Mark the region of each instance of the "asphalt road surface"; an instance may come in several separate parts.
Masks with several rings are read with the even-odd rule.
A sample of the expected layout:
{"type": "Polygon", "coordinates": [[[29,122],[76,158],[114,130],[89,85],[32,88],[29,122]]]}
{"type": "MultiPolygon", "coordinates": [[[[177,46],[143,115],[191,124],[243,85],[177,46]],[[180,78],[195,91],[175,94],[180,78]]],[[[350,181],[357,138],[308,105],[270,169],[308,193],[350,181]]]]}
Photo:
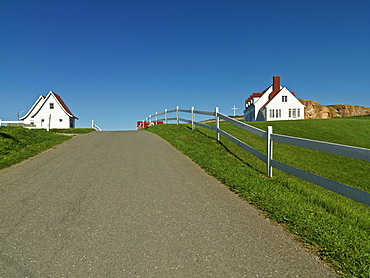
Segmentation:
{"type": "Polygon", "coordinates": [[[157,136],[145,131],[128,131],[124,132],[97,132],[77,136],[62,144],[22,163],[0,171],[0,277],[316,277],[335,277],[316,257],[299,246],[278,227],[265,218],[260,213],[227,189],[224,185],[208,175],[193,162],[157,136]]]}

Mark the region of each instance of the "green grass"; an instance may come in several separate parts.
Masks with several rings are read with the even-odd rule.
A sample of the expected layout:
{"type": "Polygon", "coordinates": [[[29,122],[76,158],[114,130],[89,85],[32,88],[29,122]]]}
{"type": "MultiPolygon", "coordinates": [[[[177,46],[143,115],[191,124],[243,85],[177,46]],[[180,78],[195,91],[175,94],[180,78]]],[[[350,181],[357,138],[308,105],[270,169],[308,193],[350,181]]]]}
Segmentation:
{"type": "MultiPolygon", "coordinates": [[[[324,260],[333,266],[336,271],[344,277],[370,277],[370,208],[337,194],[274,169],[273,178],[266,178],[265,173],[265,164],[221,136],[221,143],[214,140],[215,135],[213,131],[197,127],[195,131],[191,130],[188,125],[159,125],[148,128],[148,130],[162,137],[197,163],[209,173],[214,176],[247,201],[264,212],[266,216],[279,223],[304,245],[314,251],[324,260]]],[[[274,159],[322,175],[326,177],[361,189],[369,192],[370,184],[368,176],[370,169],[369,162],[365,162],[303,149],[296,147],[274,143],[274,159]]],[[[274,126],[274,133],[370,148],[370,141],[363,138],[365,134],[370,135],[370,117],[344,119],[288,121],[274,122],[258,122],[252,124],[262,129],[269,125],[274,126]]],[[[263,139],[222,121],[221,128],[243,141],[265,153],[265,143],[263,139]]]]}
{"type": "MultiPolygon", "coordinates": [[[[370,166],[369,162],[359,160],[302,148],[274,142],[274,160],[276,160],[301,169],[359,189],[365,191],[370,192],[370,180],[369,178],[370,166]]],[[[260,122],[248,123],[263,130],[269,125],[273,126],[273,133],[298,137],[366,148],[370,148],[370,140],[367,139],[370,134],[370,117],[363,117],[359,118],[347,118],[323,120],[283,121],[275,122],[260,122]]],[[[265,141],[261,138],[244,131],[226,122],[222,122],[220,126],[224,130],[253,147],[265,153],[265,141]]],[[[260,164],[259,170],[265,171],[265,163],[260,164]]]]}
{"type": "Polygon", "coordinates": [[[16,127],[0,127],[0,169],[3,169],[12,165],[20,162],[41,152],[65,141],[71,138],[67,136],[57,134],[41,129],[30,129],[14,126],[16,127]]]}
{"type": "Polygon", "coordinates": [[[300,120],[292,121],[281,121],[259,122],[247,122],[250,124],[261,129],[265,130],[269,125],[274,127],[274,133],[310,139],[323,141],[340,144],[355,146],[365,148],[370,148],[370,142],[367,137],[370,135],[370,116],[365,116],[363,117],[340,118],[328,119],[300,120]]]}
{"type": "Polygon", "coordinates": [[[96,131],[95,130],[91,128],[75,128],[71,129],[51,129],[52,132],[57,133],[74,134],[84,134],[88,133],[96,131]]]}

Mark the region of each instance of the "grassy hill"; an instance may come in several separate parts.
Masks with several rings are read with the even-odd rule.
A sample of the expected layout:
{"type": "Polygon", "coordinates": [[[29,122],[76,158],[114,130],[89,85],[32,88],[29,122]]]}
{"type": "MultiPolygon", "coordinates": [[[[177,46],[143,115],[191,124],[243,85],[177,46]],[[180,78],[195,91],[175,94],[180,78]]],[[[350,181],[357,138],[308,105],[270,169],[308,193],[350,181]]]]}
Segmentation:
{"type": "MultiPolygon", "coordinates": [[[[287,164],[319,175],[333,180],[365,191],[370,192],[370,163],[365,161],[358,160],[301,148],[274,142],[274,159],[287,164]]],[[[273,133],[322,141],[365,148],[370,149],[370,117],[360,117],[356,118],[346,118],[324,119],[293,121],[259,122],[248,123],[265,131],[268,125],[273,126],[273,133]]],[[[262,152],[265,152],[265,140],[235,127],[228,123],[221,123],[221,128],[234,135],[234,136],[262,152]]],[[[264,171],[265,164],[263,163],[262,171],[264,171]]]]}
{"type": "MultiPolygon", "coordinates": [[[[230,188],[244,199],[258,208],[268,217],[279,223],[304,245],[315,251],[324,260],[329,262],[342,277],[370,277],[370,208],[337,194],[274,169],[273,178],[266,178],[265,173],[265,164],[221,136],[221,143],[214,140],[214,132],[198,127],[193,131],[186,125],[160,125],[150,127],[148,130],[161,136],[230,188]]],[[[274,159],[360,189],[370,192],[370,163],[282,144],[274,143],[274,159]]],[[[264,130],[267,125],[272,125],[275,133],[366,148],[370,148],[370,117],[311,120],[249,123],[264,130]]],[[[220,122],[221,128],[265,154],[265,140],[225,122],[220,122]]]]}
{"type": "MultiPolygon", "coordinates": [[[[54,133],[64,131],[62,130],[54,130],[54,132],[49,132],[43,129],[29,129],[15,126],[13,127],[0,127],[0,170],[20,162],[41,152],[65,141],[71,138],[70,136],[66,136],[54,133]]],[[[91,133],[92,129],[73,129],[73,132],[78,133],[85,133],[89,130],[91,133]]]]}
{"type": "Polygon", "coordinates": [[[250,124],[261,129],[265,130],[268,125],[274,126],[274,133],[298,137],[329,142],[340,144],[349,145],[365,148],[370,148],[370,140],[367,138],[370,133],[370,116],[365,116],[363,117],[352,117],[344,118],[322,119],[304,120],[292,121],[281,121],[259,122],[251,122],[247,123],[250,124]]]}

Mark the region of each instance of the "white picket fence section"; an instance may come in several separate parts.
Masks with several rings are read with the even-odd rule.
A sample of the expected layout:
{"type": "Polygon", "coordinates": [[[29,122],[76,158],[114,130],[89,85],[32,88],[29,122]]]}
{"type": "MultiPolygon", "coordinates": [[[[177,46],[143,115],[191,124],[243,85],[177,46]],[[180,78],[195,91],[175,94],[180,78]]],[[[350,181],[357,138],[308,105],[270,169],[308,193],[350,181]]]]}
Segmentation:
{"type": "Polygon", "coordinates": [[[2,126],[2,124],[24,124],[24,121],[2,121],[0,118],[0,126],[2,126]]]}
{"type": "Polygon", "coordinates": [[[266,163],[266,173],[268,177],[272,177],[272,169],[275,168],[297,177],[315,184],[337,193],[361,203],[370,206],[370,193],[336,182],[277,161],[273,159],[273,141],[277,142],[319,151],[366,161],[370,161],[370,149],[349,146],[288,136],[283,135],[273,134],[272,126],[268,126],[266,131],[262,130],[229,117],[219,112],[217,106],[214,112],[194,110],[194,106],[190,110],[177,107],[173,110],[165,110],[164,112],[149,116],[146,120],[154,122],[162,121],[166,124],[170,121],[175,121],[178,125],[180,122],[191,123],[193,131],[197,125],[198,126],[215,131],[215,136],[216,140],[220,140],[221,135],[250,153],[262,161],[266,163]],[[225,121],[265,139],[266,139],[266,155],[262,153],[219,128],[220,119],[225,121]],[[215,117],[215,127],[195,121],[195,114],[206,115],[215,117]],[[191,114],[191,120],[178,117],[180,112],[191,114]],[[175,113],[175,117],[167,117],[171,113],[175,113]],[[165,117],[161,119],[157,118],[163,115],[165,117]]]}

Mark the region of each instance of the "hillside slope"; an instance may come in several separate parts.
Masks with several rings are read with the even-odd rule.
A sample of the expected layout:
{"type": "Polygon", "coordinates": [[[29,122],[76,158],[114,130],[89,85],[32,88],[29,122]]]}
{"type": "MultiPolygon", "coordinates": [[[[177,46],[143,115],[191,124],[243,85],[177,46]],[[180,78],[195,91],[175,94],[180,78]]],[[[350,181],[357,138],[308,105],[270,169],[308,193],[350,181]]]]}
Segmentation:
{"type": "MultiPolygon", "coordinates": [[[[347,198],[274,169],[273,178],[265,178],[266,164],[222,136],[220,142],[214,141],[214,131],[208,130],[198,127],[193,131],[189,125],[157,125],[148,128],[148,130],[162,137],[197,163],[211,175],[215,177],[248,202],[253,204],[271,219],[279,223],[306,246],[317,252],[323,259],[331,264],[344,277],[370,277],[370,238],[370,226],[369,207],[353,201],[347,198]]],[[[369,166],[367,162],[287,145],[279,143],[274,143],[274,159],[281,162],[369,192],[369,166]]],[[[274,133],[342,144],[353,144],[360,147],[370,147],[367,137],[370,131],[370,117],[340,118],[328,120],[317,120],[254,122],[248,123],[265,130],[267,125],[273,125],[274,133]]],[[[266,143],[264,139],[226,122],[221,122],[220,127],[228,133],[261,152],[265,151],[266,143]]]]}
{"type": "Polygon", "coordinates": [[[72,137],[57,134],[41,129],[27,129],[19,126],[5,127],[0,127],[0,170],[20,162],[41,152],[65,141],[72,137]]]}

